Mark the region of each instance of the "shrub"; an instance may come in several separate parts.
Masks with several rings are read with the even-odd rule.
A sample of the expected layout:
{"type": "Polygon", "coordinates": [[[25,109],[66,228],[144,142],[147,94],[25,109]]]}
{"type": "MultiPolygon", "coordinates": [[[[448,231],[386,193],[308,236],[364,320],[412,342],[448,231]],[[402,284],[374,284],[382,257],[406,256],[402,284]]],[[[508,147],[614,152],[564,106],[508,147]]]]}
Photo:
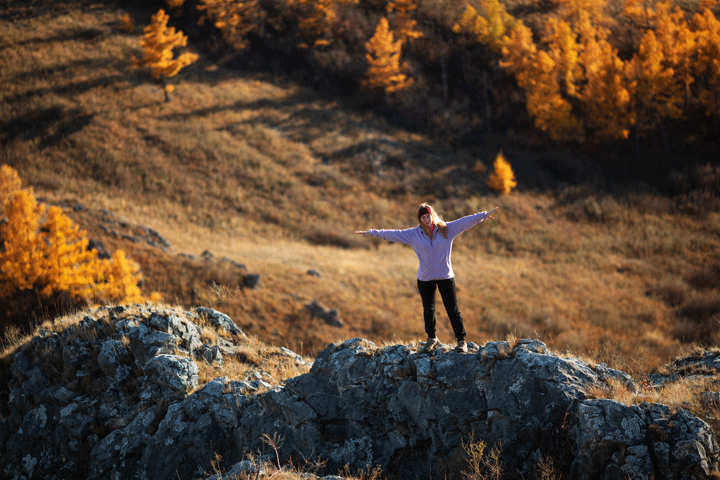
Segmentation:
{"type": "Polygon", "coordinates": [[[714,293],[709,294],[693,298],[686,302],[678,309],[677,314],[679,318],[674,326],[673,331],[674,336],[679,340],[687,342],[695,342],[705,345],[710,345],[717,341],[718,335],[718,325],[720,321],[720,294],[714,293]]]}
{"type": "Polygon", "coordinates": [[[510,165],[504,157],[501,151],[497,156],[493,164],[494,170],[489,179],[487,185],[492,189],[500,193],[508,194],[513,188],[517,186],[515,175],[510,165]]]}
{"type": "Polygon", "coordinates": [[[720,263],[715,263],[706,265],[701,269],[690,275],[687,279],[688,283],[698,290],[706,290],[720,288],[720,263]]]}

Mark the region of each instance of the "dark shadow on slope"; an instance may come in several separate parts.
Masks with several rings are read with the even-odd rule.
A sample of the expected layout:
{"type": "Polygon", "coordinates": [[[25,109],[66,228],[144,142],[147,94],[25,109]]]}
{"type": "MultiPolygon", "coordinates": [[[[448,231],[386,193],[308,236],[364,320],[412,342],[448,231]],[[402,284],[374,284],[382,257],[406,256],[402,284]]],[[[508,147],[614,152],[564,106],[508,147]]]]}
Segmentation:
{"type": "Polygon", "coordinates": [[[95,79],[86,80],[68,83],[54,87],[39,88],[26,91],[21,94],[6,98],[7,103],[21,102],[29,98],[46,95],[50,93],[54,93],[58,95],[79,94],[98,87],[104,86],[129,79],[126,75],[117,74],[95,79]]]}
{"type": "MultiPolygon", "coordinates": [[[[90,72],[95,71],[101,68],[118,68],[122,66],[118,61],[107,59],[89,59],[87,60],[78,60],[51,67],[40,68],[36,68],[30,71],[20,72],[12,76],[12,83],[16,84],[20,84],[42,78],[52,78],[50,77],[67,78],[71,75],[76,74],[82,69],[90,72]]],[[[29,96],[46,90],[36,90],[38,91],[27,93],[23,93],[22,96],[29,96]]],[[[11,96],[7,101],[13,101],[11,96]]],[[[128,65],[125,61],[124,65],[128,65]]]]}
{"type": "Polygon", "coordinates": [[[71,134],[81,130],[92,121],[93,116],[79,109],[66,110],[60,107],[55,106],[31,112],[13,120],[0,124],[0,129],[5,133],[0,138],[3,144],[19,138],[31,140],[36,138],[42,148],[55,145],[71,134]]]}

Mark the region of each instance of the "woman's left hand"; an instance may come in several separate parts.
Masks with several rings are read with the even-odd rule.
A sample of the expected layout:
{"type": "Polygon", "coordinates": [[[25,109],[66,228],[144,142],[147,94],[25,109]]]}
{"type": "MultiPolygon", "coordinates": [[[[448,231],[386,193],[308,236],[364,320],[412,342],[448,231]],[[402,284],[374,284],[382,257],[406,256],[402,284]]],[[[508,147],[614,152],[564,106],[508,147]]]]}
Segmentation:
{"type": "Polygon", "coordinates": [[[493,212],[497,210],[498,210],[499,207],[497,205],[495,208],[488,212],[487,213],[486,218],[493,219],[495,218],[492,215],[493,212]]]}

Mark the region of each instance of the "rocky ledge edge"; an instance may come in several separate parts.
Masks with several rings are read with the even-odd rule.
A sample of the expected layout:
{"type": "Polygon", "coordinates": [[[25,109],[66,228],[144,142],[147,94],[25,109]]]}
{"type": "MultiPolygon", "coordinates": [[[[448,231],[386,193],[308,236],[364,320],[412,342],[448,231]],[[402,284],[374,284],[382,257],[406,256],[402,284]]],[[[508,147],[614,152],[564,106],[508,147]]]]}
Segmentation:
{"type": "MultiPolygon", "coordinates": [[[[413,345],[378,346],[360,337],[326,347],[313,362],[287,349],[276,348],[269,354],[298,369],[299,375],[277,382],[256,358],[236,377],[218,376],[201,383],[201,369],[223,373],[225,360],[247,355],[247,336],[228,316],[202,306],[192,311],[145,306],[116,306],[84,312],[63,329],[46,329],[16,349],[3,366],[0,388],[0,471],[8,479],[104,479],[201,478],[210,476],[219,458],[225,475],[215,474],[214,479],[231,478],[257,466],[247,456],[277,455],[282,461],[322,459],[325,473],[334,475],[345,466],[377,466],[399,478],[436,478],[438,466],[455,457],[469,438],[496,447],[507,478],[534,478],[537,467],[547,458],[573,478],[692,479],[717,478],[720,450],[713,428],[687,408],[672,408],[660,403],[641,402],[628,405],[611,399],[593,398],[587,392],[618,383],[631,392],[647,388],[658,389],[682,376],[702,375],[714,385],[720,365],[720,354],[710,351],[671,363],[666,374],[646,377],[642,386],[624,372],[551,352],[542,341],[529,339],[471,344],[468,353],[458,353],[443,345],[427,353],[413,345]],[[219,332],[219,336],[207,335],[207,325],[219,332]]],[[[720,394],[708,391],[703,398],[716,403],[720,394]]]]}

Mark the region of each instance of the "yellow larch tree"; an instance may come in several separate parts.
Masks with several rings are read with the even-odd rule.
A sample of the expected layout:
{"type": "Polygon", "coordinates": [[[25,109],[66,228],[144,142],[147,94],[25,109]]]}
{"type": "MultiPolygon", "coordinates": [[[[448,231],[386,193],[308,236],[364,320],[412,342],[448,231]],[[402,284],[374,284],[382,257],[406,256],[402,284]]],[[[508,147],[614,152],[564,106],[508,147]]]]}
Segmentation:
{"type": "Polygon", "coordinates": [[[696,44],[696,35],[692,30],[683,10],[677,5],[671,9],[671,0],[667,0],[656,4],[655,32],[658,41],[662,46],[667,67],[672,68],[674,73],[674,80],[670,86],[668,94],[669,100],[668,104],[661,113],[675,119],[680,114],[675,112],[679,107],[682,111],[682,104],[686,102],[690,95],[690,86],[694,81],[692,65],[695,60],[696,44]]]}
{"type": "Polygon", "coordinates": [[[14,192],[3,201],[6,218],[0,225],[0,237],[3,243],[0,253],[0,297],[7,297],[19,290],[28,290],[34,288],[44,276],[41,266],[43,262],[41,246],[42,239],[39,235],[38,226],[44,210],[42,206],[38,205],[31,190],[19,190],[14,192]]]}
{"type": "Polygon", "coordinates": [[[151,68],[152,77],[161,80],[165,94],[165,100],[169,102],[169,94],[175,88],[167,83],[167,79],[176,75],[180,70],[196,61],[198,56],[192,53],[186,52],[174,59],[173,48],[186,46],[187,38],[181,31],[176,31],[174,27],[167,27],[169,16],[161,9],[153,16],[150,24],[144,30],[144,35],[140,42],[145,57],[140,61],[133,56],[130,63],[136,66],[147,66],[151,68]]]}
{"type": "Polygon", "coordinates": [[[663,119],[675,119],[681,117],[692,94],[691,86],[695,81],[694,65],[698,50],[696,33],[691,29],[683,11],[679,8],[672,8],[672,3],[668,0],[640,3],[635,0],[630,0],[625,9],[625,14],[629,16],[641,27],[643,34],[637,51],[628,62],[626,70],[627,82],[635,85],[633,96],[633,107],[636,117],[635,122],[638,129],[647,130],[654,128],[663,119]]]}
{"type": "Polygon", "coordinates": [[[501,151],[497,156],[493,164],[493,171],[490,176],[487,185],[492,189],[499,193],[506,194],[516,187],[517,183],[514,172],[509,162],[505,158],[501,151]]]}
{"type": "Polygon", "coordinates": [[[12,194],[21,188],[22,182],[17,173],[13,168],[4,164],[0,166],[0,222],[5,216],[5,212],[4,205],[7,200],[9,200],[12,194]]]}
{"type": "Polygon", "coordinates": [[[568,23],[551,18],[546,25],[546,31],[544,36],[544,40],[548,46],[548,54],[554,63],[554,71],[565,93],[570,97],[575,97],[577,94],[577,83],[580,79],[582,73],[579,62],[579,57],[581,50],[581,45],[577,43],[574,33],[568,23]]]}
{"type": "Polygon", "coordinates": [[[366,57],[369,67],[362,81],[363,86],[372,90],[381,90],[387,95],[404,91],[411,87],[413,80],[406,75],[407,64],[401,64],[400,59],[403,40],[395,40],[386,18],[381,18],[374,35],[365,45],[366,49],[366,57]]]}
{"type": "Polygon", "coordinates": [[[698,98],[705,108],[708,115],[720,115],[720,21],[715,17],[710,8],[706,7],[695,15],[692,20],[693,27],[696,33],[697,57],[693,66],[695,77],[698,81],[698,98]]]}
{"type": "Polygon", "coordinates": [[[306,48],[311,47],[327,46],[330,42],[326,37],[331,32],[337,17],[337,6],[357,3],[359,0],[285,0],[287,6],[291,7],[297,12],[298,24],[298,29],[308,42],[303,42],[299,45],[306,48]]]}
{"type": "Polygon", "coordinates": [[[423,36],[423,33],[416,29],[417,25],[417,21],[410,16],[410,12],[417,10],[416,0],[391,0],[386,7],[387,12],[391,14],[395,11],[394,26],[394,31],[397,32],[398,39],[402,40],[404,43],[408,43],[417,38],[423,36]]]}
{"type": "Polygon", "coordinates": [[[508,13],[499,0],[481,0],[481,9],[479,12],[475,8],[468,4],[455,25],[451,29],[457,34],[463,33],[475,36],[479,42],[499,52],[510,33],[520,22],[508,13]]]}
{"type": "Polygon", "coordinates": [[[247,35],[258,27],[261,15],[258,0],[201,0],[197,7],[203,14],[200,20],[201,24],[208,19],[222,34],[226,42],[238,50],[247,47],[247,35]]]}
{"type": "Polygon", "coordinates": [[[90,298],[93,294],[96,274],[102,267],[96,251],[87,249],[89,241],[82,231],[56,206],[51,206],[47,209],[46,220],[40,227],[43,240],[38,246],[41,259],[35,270],[43,273],[38,283],[42,285],[40,292],[43,297],[50,297],[53,292],[71,292],[76,298],[90,298]]]}
{"type": "Polygon", "coordinates": [[[635,121],[631,108],[631,97],[635,84],[626,80],[626,64],[618,55],[617,50],[612,47],[608,40],[609,30],[601,26],[593,25],[589,15],[581,13],[576,26],[579,37],[580,51],[577,63],[582,66],[581,85],[578,92],[578,98],[586,129],[592,130],[595,137],[622,139],[628,137],[630,128],[635,121]]]}
{"type": "Polygon", "coordinates": [[[575,70],[570,64],[572,55],[568,51],[566,56],[556,52],[551,55],[547,51],[538,49],[533,40],[531,30],[519,22],[510,33],[501,50],[502,58],[500,65],[514,75],[518,85],[525,93],[526,107],[537,128],[548,133],[551,138],[558,141],[583,140],[583,126],[573,113],[572,105],[564,95],[562,87],[566,87],[567,73],[575,70]],[[565,68],[561,67],[564,61],[567,64],[565,68]]]}
{"type": "Polygon", "coordinates": [[[558,7],[558,15],[560,19],[571,24],[578,22],[583,18],[589,18],[592,23],[598,27],[608,28],[613,21],[605,12],[606,2],[594,0],[552,0],[558,7]]]}
{"type": "MultiPolygon", "coordinates": [[[[121,299],[126,302],[140,302],[144,301],[137,279],[140,277],[139,266],[126,257],[124,250],[116,250],[113,254],[110,260],[106,260],[103,268],[99,270],[99,277],[95,285],[99,286],[96,296],[108,300],[117,299],[121,299]]],[[[150,297],[150,301],[155,302],[159,300],[159,294],[153,293],[150,297]]]]}
{"type": "Polygon", "coordinates": [[[566,20],[552,17],[547,20],[540,46],[534,43],[531,31],[520,23],[515,25],[501,48],[501,65],[514,75],[519,87],[524,91],[528,113],[534,119],[536,127],[545,132],[554,140],[563,142],[584,140],[589,132],[600,138],[626,138],[634,119],[629,108],[633,84],[625,79],[626,66],[608,41],[609,31],[604,25],[604,14],[601,8],[584,9],[584,0],[562,2],[566,20]]]}
{"type": "Polygon", "coordinates": [[[625,0],[623,6],[622,14],[624,18],[626,18],[632,21],[636,27],[643,31],[649,29],[654,23],[654,11],[649,8],[650,0],[625,0]]]}
{"type": "MultiPolygon", "coordinates": [[[[4,211],[0,224],[0,309],[7,318],[27,318],[27,312],[13,310],[13,305],[17,306],[19,297],[33,299],[25,308],[35,310],[41,306],[38,302],[47,301],[51,302],[60,294],[71,300],[74,306],[90,302],[145,302],[138,285],[141,279],[138,266],[126,258],[123,251],[117,250],[111,259],[100,259],[97,250],[88,248],[89,241],[85,233],[66,216],[59,207],[53,206],[47,208],[36,200],[32,188],[21,189],[15,170],[3,165],[0,169],[0,200],[4,211]]],[[[159,296],[153,293],[150,300],[159,301],[159,296]]]]}
{"type": "MultiPolygon", "coordinates": [[[[653,30],[647,30],[642,38],[638,50],[629,63],[628,75],[636,83],[635,94],[635,111],[637,116],[636,121],[639,128],[646,129],[654,127],[658,123],[660,110],[667,110],[667,106],[672,105],[672,98],[667,95],[672,89],[674,70],[667,66],[662,46],[658,41],[653,30]]],[[[679,114],[681,110],[675,110],[675,115],[679,114]]]]}

